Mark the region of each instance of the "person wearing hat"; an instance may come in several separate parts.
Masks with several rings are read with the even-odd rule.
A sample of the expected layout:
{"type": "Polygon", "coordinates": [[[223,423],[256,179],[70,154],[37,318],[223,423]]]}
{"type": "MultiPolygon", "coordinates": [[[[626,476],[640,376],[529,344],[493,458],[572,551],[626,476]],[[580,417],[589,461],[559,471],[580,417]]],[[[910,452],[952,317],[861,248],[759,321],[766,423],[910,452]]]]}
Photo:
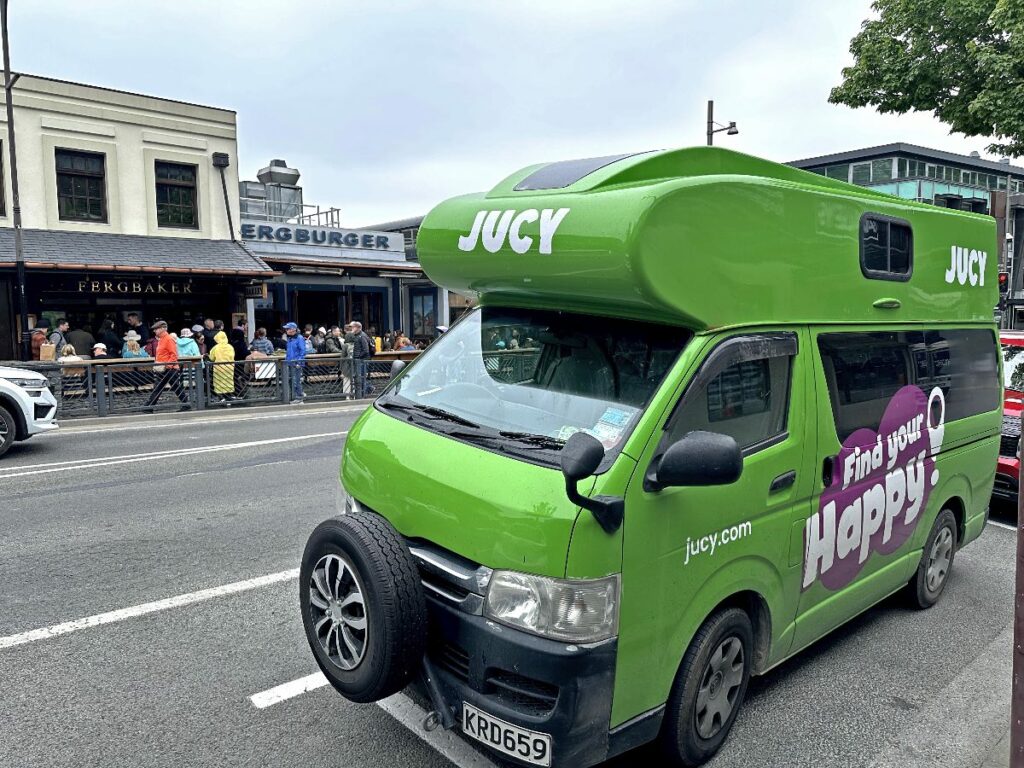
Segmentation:
{"type": "Polygon", "coordinates": [[[182,388],[176,340],[169,334],[167,322],[161,320],[152,325],[151,329],[157,341],[154,372],[160,375],[144,408],[147,412],[151,412],[165,389],[170,388],[182,404],[179,410],[186,411],[192,409],[182,388]]]}
{"type": "Polygon", "coordinates": [[[194,337],[192,329],[188,328],[182,328],[176,343],[178,357],[201,357],[201,352],[194,337]]]}
{"type": "Polygon", "coordinates": [[[287,338],[286,355],[286,362],[289,372],[289,379],[291,386],[291,404],[299,404],[303,402],[304,396],[302,381],[306,355],[306,340],[303,335],[299,334],[297,323],[289,322],[283,326],[287,338]]]}
{"type": "Polygon", "coordinates": [[[106,343],[98,342],[92,346],[92,359],[109,359],[106,343]]]}
{"type": "Polygon", "coordinates": [[[141,358],[148,358],[149,356],[140,345],[141,340],[141,336],[133,330],[129,330],[123,338],[125,343],[122,348],[121,355],[122,359],[141,358]]]}
{"type": "Polygon", "coordinates": [[[204,329],[203,325],[197,323],[191,327],[192,339],[195,343],[201,356],[206,355],[207,351],[205,337],[203,333],[204,329]]]}

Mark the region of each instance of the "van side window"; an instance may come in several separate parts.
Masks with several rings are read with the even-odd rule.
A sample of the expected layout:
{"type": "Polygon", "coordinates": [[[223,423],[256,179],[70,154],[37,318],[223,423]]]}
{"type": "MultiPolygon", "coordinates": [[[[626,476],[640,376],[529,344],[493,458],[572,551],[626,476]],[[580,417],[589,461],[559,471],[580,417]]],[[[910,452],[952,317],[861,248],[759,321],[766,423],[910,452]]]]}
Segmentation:
{"type": "Polygon", "coordinates": [[[741,449],[749,448],[784,433],[787,422],[792,356],[778,356],[740,362],[724,370],[699,391],[688,393],[671,429],[670,442],[680,439],[691,431],[700,430],[730,435],[734,438],[741,449]]]}
{"type": "Polygon", "coordinates": [[[903,385],[915,384],[927,395],[937,386],[945,395],[947,422],[998,409],[1001,397],[998,376],[997,348],[992,330],[943,329],[922,331],[826,333],[817,338],[838,437],[841,442],[859,428],[877,429],[890,399],[903,385]]]}
{"type": "Polygon", "coordinates": [[[881,215],[867,214],[860,219],[860,257],[862,273],[870,279],[904,281],[909,280],[912,271],[913,243],[912,233],[909,223],[881,215]]]}

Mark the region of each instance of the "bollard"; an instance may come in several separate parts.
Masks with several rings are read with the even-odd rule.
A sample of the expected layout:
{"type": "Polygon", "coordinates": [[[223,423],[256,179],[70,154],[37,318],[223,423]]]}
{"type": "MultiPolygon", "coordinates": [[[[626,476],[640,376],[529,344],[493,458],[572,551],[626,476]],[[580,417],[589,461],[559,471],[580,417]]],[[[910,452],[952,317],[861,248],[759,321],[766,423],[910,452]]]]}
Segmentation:
{"type": "Polygon", "coordinates": [[[91,367],[94,373],[96,397],[97,405],[97,414],[101,417],[106,417],[109,413],[109,406],[107,394],[106,379],[107,366],[95,365],[91,367]]]}

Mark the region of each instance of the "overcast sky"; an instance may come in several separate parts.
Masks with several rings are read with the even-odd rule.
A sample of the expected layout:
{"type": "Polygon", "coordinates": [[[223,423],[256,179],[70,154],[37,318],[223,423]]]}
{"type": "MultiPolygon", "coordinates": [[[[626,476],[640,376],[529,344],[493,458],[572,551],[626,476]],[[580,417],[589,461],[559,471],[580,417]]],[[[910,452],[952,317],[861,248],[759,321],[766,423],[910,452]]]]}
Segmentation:
{"type": "Polygon", "coordinates": [[[715,137],[721,145],[780,161],[896,141],[916,143],[966,154],[988,142],[951,134],[929,115],[889,116],[829,105],[826,96],[849,60],[848,43],[870,11],[869,0],[715,0],[429,0],[390,3],[385,0],[174,0],[10,0],[12,68],[36,74],[234,109],[238,115],[241,178],[250,178],[273,157],[301,170],[306,202],[341,208],[345,225],[360,226],[422,214],[443,198],[490,187],[517,168],[538,162],[704,143],[707,99],[715,98],[717,119],[738,122],[740,135],[715,137]]]}

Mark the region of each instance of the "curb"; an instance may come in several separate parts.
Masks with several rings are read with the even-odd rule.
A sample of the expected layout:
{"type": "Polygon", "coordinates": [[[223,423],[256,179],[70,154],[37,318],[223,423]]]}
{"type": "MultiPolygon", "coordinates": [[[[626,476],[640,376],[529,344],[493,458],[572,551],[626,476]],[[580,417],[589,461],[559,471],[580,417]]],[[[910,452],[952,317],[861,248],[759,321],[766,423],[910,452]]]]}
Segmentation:
{"type": "Polygon", "coordinates": [[[333,401],[305,401],[302,405],[290,405],[278,403],[259,405],[242,405],[231,407],[216,407],[184,412],[172,411],[151,414],[139,413],[121,414],[104,417],[69,417],[59,421],[61,428],[108,426],[114,426],[139,422],[152,423],[186,421],[192,419],[202,419],[232,415],[245,415],[262,413],[289,412],[300,413],[304,411],[329,409],[364,408],[373,402],[373,399],[333,401]]]}

